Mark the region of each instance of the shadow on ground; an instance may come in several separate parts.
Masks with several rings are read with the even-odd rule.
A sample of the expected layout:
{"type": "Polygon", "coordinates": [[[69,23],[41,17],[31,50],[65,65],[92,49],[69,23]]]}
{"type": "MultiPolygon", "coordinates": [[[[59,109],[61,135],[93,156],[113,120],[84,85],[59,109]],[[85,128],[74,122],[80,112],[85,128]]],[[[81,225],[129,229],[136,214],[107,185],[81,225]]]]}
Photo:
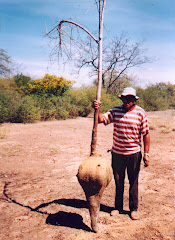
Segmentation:
{"type": "Polygon", "coordinates": [[[46,223],[52,225],[59,226],[63,226],[72,228],[81,229],[90,232],[91,230],[87,225],[83,223],[83,217],[78,214],[74,213],[70,213],[62,211],[58,211],[60,212],[53,214],[49,214],[49,215],[46,220],[46,223]]]}
{"type": "MultiPolygon", "coordinates": [[[[48,206],[52,204],[59,204],[67,206],[82,209],[80,208],[84,208],[88,209],[88,206],[86,201],[85,200],[75,199],[66,199],[62,198],[62,199],[55,200],[51,202],[45,203],[42,204],[35,208],[36,211],[40,209],[41,208],[47,207],[48,206]]],[[[100,206],[100,211],[101,211],[109,213],[113,210],[113,208],[102,204],[100,206]]]]}
{"type": "MultiPolygon", "coordinates": [[[[63,199],[54,200],[50,202],[41,204],[38,207],[34,208],[28,205],[25,205],[13,199],[13,197],[9,196],[7,193],[7,188],[9,184],[10,183],[5,183],[4,188],[3,194],[4,196],[3,200],[11,202],[20,206],[24,208],[30,209],[32,211],[42,214],[48,215],[46,220],[46,224],[48,224],[58,226],[62,226],[79,229],[85,230],[90,232],[91,230],[87,225],[83,223],[83,217],[79,215],[80,214],[61,211],[57,212],[59,213],[51,214],[46,211],[41,210],[41,208],[44,208],[52,204],[59,204],[72,207],[82,209],[80,208],[84,208],[88,209],[88,206],[86,201],[78,199],[67,199],[61,198],[63,199]]],[[[102,204],[100,206],[100,211],[110,213],[113,208],[102,204]]]]}
{"type": "MultiPolygon", "coordinates": [[[[62,211],[59,212],[54,214],[49,214],[49,215],[46,220],[46,223],[52,225],[59,226],[63,226],[72,228],[81,229],[87,231],[91,231],[91,230],[87,225],[83,223],[83,217],[78,214],[74,213],[70,213],[62,211]]],[[[39,211],[39,209],[46,207],[52,204],[59,204],[67,206],[82,209],[80,208],[84,208],[88,209],[88,206],[86,201],[78,199],[60,199],[50,202],[41,204],[34,210],[39,211]]],[[[100,206],[100,211],[110,213],[113,208],[102,204],[100,206]]]]}

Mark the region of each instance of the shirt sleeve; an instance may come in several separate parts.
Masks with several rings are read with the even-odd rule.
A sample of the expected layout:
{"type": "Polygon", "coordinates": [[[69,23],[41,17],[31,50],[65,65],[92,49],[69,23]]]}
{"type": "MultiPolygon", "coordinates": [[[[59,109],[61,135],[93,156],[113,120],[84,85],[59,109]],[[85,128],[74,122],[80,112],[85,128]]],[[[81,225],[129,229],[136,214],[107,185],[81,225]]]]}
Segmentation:
{"type": "Polygon", "coordinates": [[[107,112],[104,114],[103,113],[104,125],[107,125],[113,122],[113,113],[112,108],[111,110],[107,112]]]}
{"type": "Polygon", "coordinates": [[[149,133],[149,129],[148,120],[146,115],[144,112],[142,121],[141,126],[141,131],[142,135],[145,135],[149,133]]]}

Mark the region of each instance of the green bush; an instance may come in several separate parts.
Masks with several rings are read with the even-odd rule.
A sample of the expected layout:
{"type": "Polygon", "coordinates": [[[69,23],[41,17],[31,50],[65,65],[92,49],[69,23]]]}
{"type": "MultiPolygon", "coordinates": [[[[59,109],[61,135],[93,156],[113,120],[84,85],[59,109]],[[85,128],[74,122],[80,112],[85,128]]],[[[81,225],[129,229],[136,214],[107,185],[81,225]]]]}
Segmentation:
{"type": "Polygon", "coordinates": [[[175,109],[175,85],[169,84],[167,84],[166,87],[166,92],[169,104],[169,108],[171,108],[175,109]]]}
{"type": "Polygon", "coordinates": [[[10,90],[14,90],[16,86],[16,84],[14,80],[14,78],[10,77],[6,78],[0,78],[0,89],[3,89],[8,90],[6,89],[10,90]]]}
{"type": "Polygon", "coordinates": [[[40,110],[37,106],[36,102],[34,101],[33,97],[29,96],[25,96],[23,97],[18,93],[14,91],[5,89],[0,89],[0,123],[7,122],[15,122],[19,123],[26,122],[32,122],[40,119],[40,110]]]}
{"type": "Polygon", "coordinates": [[[59,97],[52,95],[48,96],[48,95],[40,96],[35,96],[35,101],[37,101],[38,105],[38,106],[40,109],[41,116],[41,120],[61,119],[64,119],[76,117],[78,116],[78,108],[73,104],[71,104],[70,99],[69,97],[65,96],[59,96],[59,97]]]}
{"type": "Polygon", "coordinates": [[[152,86],[151,86],[146,89],[145,88],[144,95],[144,106],[145,110],[150,111],[155,111],[168,109],[168,99],[166,99],[166,95],[165,95],[156,89],[156,87],[152,86]]]}
{"type": "Polygon", "coordinates": [[[65,111],[65,108],[61,107],[57,109],[57,113],[56,118],[58,120],[65,120],[69,118],[69,113],[66,109],[65,111]]]}
{"type": "Polygon", "coordinates": [[[41,108],[37,107],[37,103],[35,101],[32,96],[24,96],[21,100],[19,104],[19,106],[17,110],[17,117],[16,122],[23,123],[31,123],[37,120],[40,120],[41,116],[40,109],[41,108]]]}
{"type": "Polygon", "coordinates": [[[11,90],[6,89],[2,88],[0,88],[0,123],[7,122],[16,122],[17,116],[17,110],[19,107],[19,103],[21,98],[19,94],[11,90]]]}
{"type": "Polygon", "coordinates": [[[43,95],[39,96],[33,96],[33,97],[37,103],[38,107],[40,108],[40,112],[41,120],[47,120],[54,119],[57,113],[56,103],[57,99],[58,98],[54,96],[50,96],[50,97],[47,95],[43,95]]]}
{"type": "Polygon", "coordinates": [[[31,78],[28,76],[26,76],[21,73],[22,74],[18,74],[14,76],[14,80],[16,84],[17,87],[19,88],[27,86],[28,83],[31,82],[31,78]]]}
{"type": "Polygon", "coordinates": [[[158,84],[149,86],[145,89],[138,88],[137,90],[137,94],[140,98],[138,102],[138,106],[139,105],[145,109],[147,111],[154,111],[165,110],[171,108],[173,108],[173,103],[175,99],[175,86],[173,89],[173,85],[169,84],[168,85],[164,83],[160,83],[158,84]]]}
{"type": "Polygon", "coordinates": [[[66,97],[69,104],[77,108],[78,114],[79,116],[86,117],[92,110],[92,103],[95,98],[95,94],[96,88],[94,87],[81,87],[83,88],[73,89],[66,93],[64,97],[66,97]]]}
{"type": "Polygon", "coordinates": [[[57,102],[57,112],[56,119],[62,119],[73,118],[79,116],[79,111],[77,106],[71,102],[71,100],[70,96],[66,94],[62,97],[58,97],[57,102]]]}
{"type": "Polygon", "coordinates": [[[106,94],[102,89],[102,95],[101,100],[102,104],[101,108],[101,112],[104,113],[111,109],[112,108],[118,105],[121,105],[122,103],[120,99],[119,100],[118,95],[106,94]]]}
{"type": "MultiPolygon", "coordinates": [[[[95,86],[91,87],[84,87],[76,89],[73,89],[66,93],[65,98],[66,96],[67,100],[72,106],[76,106],[77,107],[79,116],[84,117],[88,116],[93,110],[92,105],[95,98],[96,100],[96,91],[97,91],[95,86]]],[[[109,94],[106,94],[104,89],[102,89],[101,96],[101,100],[102,104],[101,108],[101,112],[105,112],[112,108],[113,107],[121,104],[121,100],[117,96],[109,94]]]]}
{"type": "MultiPolygon", "coordinates": [[[[70,89],[63,93],[63,92],[58,96],[51,94],[45,93],[39,94],[35,94],[27,95],[27,91],[21,91],[21,85],[18,85],[20,89],[16,89],[17,85],[15,85],[13,79],[0,79],[0,123],[7,122],[33,122],[37,120],[64,119],[78,117],[78,116],[85,117],[94,111],[92,105],[93,101],[96,97],[96,86],[85,87],[73,89],[70,89]]],[[[166,110],[164,109],[175,108],[175,85],[162,83],[157,84],[149,86],[145,89],[137,87],[137,95],[141,98],[136,103],[147,111],[166,110]]],[[[101,94],[101,103],[102,101],[101,112],[103,113],[116,106],[122,104],[121,100],[118,97],[118,95],[106,94],[105,89],[102,89],[101,94]]]]}

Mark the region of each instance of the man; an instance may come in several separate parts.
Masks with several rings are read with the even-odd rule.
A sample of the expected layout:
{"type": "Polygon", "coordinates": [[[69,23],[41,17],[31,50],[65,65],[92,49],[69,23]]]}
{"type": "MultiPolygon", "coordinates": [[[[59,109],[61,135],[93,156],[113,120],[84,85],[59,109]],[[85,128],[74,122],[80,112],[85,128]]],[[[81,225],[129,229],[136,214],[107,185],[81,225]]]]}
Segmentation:
{"type": "MultiPolygon", "coordinates": [[[[144,110],[140,107],[134,103],[140,98],[136,94],[135,88],[128,87],[123,90],[123,93],[118,97],[122,100],[123,104],[119,106],[113,108],[106,113],[102,115],[99,109],[98,123],[103,123],[106,125],[113,123],[114,125],[113,137],[112,158],[112,165],[116,188],[115,205],[115,210],[112,211],[111,214],[113,216],[123,211],[123,199],[124,187],[125,171],[127,168],[127,172],[130,186],[129,191],[129,203],[130,213],[131,219],[136,220],[139,218],[138,209],[138,180],[142,156],[141,151],[141,135],[143,135],[144,152],[143,159],[145,167],[149,166],[149,153],[150,139],[149,128],[147,118],[144,110]]],[[[94,108],[96,109],[100,108],[101,103],[96,100],[94,102],[94,108]]]]}

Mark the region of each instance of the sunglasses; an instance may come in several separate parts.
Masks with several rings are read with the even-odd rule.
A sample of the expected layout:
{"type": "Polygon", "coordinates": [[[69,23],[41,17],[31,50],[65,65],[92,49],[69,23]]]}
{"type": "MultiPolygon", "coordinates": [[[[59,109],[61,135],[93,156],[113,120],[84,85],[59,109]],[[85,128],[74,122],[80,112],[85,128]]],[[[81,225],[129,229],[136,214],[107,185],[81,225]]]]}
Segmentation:
{"type": "Polygon", "coordinates": [[[134,101],[135,101],[135,97],[131,95],[126,95],[128,96],[121,96],[122,101],[123,100],[127,100],[127,102],[134,101]]]}

